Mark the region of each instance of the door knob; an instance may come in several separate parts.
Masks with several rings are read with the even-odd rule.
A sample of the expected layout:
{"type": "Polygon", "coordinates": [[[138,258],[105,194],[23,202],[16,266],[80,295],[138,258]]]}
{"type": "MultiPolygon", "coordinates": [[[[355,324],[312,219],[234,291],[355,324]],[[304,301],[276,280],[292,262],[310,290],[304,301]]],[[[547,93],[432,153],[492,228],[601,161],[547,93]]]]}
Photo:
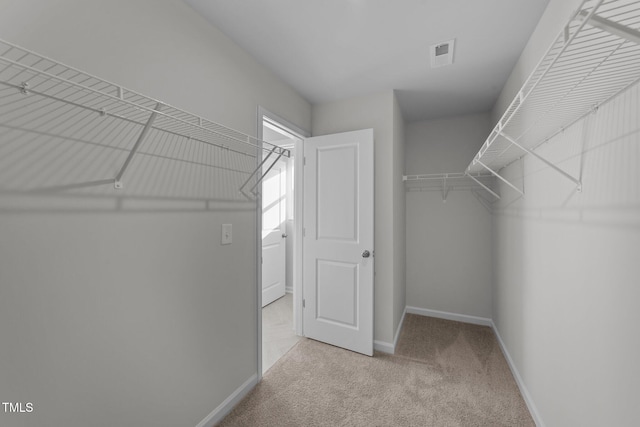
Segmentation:
{"type": "Polygon", "coordinates": [[[367,250],[365,250],[362,254],[363,259],[364,258],[366,258],[370,257],[370,252],[367,250]]]}
{"type": "Polygon", "coordinates": [[[282,238],[287,238],[288,235],[285,233],[283,233],[282,236],[282,238]]]}

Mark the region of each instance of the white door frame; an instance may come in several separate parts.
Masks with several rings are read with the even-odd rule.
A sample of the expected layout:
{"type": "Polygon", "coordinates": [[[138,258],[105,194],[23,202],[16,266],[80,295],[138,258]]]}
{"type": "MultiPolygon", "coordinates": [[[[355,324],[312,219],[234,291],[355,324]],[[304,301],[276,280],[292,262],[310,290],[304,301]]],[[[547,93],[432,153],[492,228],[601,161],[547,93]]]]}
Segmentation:
{"type": "MultiPolygon", "coordinates": [[[[302,232],[303,198],[303,174],[304,148],[303,139],[311,136],[309,132],[298,127],[292,123],[261,106],[257,108],[257,136],[260,145],[263,138],[263,122],[264,118],[279,124],[289,132],[301,139],[295,143],[294,170],[294,194],[295,204],[294,208],[295,236],[293,244],[294,251],[293,268],[293,294],[294,328],[297,335],[303,336],[302,305],[302,232]]],[[[256,211],[256,257],[258,261],[256,265],[257,321],[257,368],[258,380],[262,379],[262,278],[261,269],[262,243],[261,239],[262,221],[262,199],[259,193],[256,211]]],[[[257,162],[262,161],[258,155],[257,162]]]]}
{"type": "MultiPolygon", "coordinates": [[[[293,216],[293,206],[288,197],[293,195],[287,181],[291,181],[293,177],[288,177],[287,169],[290,168],[289,161],[284,159],[278,159],[270,168],[269,172],[265,174],[261,183],[261,193],[263,207],[262,218],[263,229],[261,230],[262,244],[262,300],[261,304],[263,308],[267,305],[284,296],[287,290],[286,286],[288,271],[293,267],[293,262],[287,259],[293,256],[292,248],[295,231],[290,229],[291,241],[285,238],[290,224],[289,218],[293,216]],[[267,207],[269,214],[269,220],[267,220],[264,204],[275,204],[267,207]],[[266,229],[264,223],[266,219],[269,223],[266,229]],[[268,281],[267,288],[264,287],[266,279],[268,281]]],[[[293,140],[289,140],[292,144],[286,145],[277,144],[282,148],[294,151],[293,140]]],[[[266,125],[272,122],[264,120],[266,125]]],[[[292,279],[288,286],[292,286],[292,279]]]]}

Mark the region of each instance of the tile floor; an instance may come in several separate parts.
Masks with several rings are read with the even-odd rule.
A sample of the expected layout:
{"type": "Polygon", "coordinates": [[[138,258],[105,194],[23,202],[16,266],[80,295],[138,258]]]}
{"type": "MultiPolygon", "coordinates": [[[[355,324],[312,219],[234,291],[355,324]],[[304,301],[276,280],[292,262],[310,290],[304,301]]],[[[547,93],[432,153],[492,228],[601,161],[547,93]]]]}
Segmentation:
{"type": "Polygon", "coordinates": [[[285,296],[273,302],[267,306],[263,307],[262,312],[262,368],[264,374],[273,364],[298,342],[302,338],[295,335],[293,328],[293,301],[292,294],[288,293],[285,296]]]}

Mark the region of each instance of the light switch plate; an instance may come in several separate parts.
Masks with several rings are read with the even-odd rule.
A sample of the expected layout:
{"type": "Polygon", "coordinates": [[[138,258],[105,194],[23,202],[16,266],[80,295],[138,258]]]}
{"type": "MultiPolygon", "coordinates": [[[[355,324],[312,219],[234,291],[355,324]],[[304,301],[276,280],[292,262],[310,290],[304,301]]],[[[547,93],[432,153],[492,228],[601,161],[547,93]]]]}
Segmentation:
{"type": "Polygon", "coordinates": [[[232,242],[232,224],[222,224],[221,235],[221,244],[224,245],[231,244],[232,242]]]}

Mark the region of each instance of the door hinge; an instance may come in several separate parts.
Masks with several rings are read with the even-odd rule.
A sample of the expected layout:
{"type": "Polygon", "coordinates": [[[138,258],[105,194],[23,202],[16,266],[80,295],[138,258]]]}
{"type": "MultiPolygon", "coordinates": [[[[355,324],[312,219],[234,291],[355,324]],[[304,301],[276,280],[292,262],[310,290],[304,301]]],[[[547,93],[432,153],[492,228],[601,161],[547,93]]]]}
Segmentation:
{"type": "Polygon", "coordinates": [[[304,298],[302,301],[302,307],[305,308],[306,306],[306,302],[304,298]]]}
{"type": "Polygon", "coordinates": [[[305,236],[306,238],[306,228],[303,228],[303,234],[302,232],[304,238],[305,236]]]}
{"type": "Polygon", "coordinates": [[[303,165],[306,166],[306,157],[303,157],[303,165]]]}

